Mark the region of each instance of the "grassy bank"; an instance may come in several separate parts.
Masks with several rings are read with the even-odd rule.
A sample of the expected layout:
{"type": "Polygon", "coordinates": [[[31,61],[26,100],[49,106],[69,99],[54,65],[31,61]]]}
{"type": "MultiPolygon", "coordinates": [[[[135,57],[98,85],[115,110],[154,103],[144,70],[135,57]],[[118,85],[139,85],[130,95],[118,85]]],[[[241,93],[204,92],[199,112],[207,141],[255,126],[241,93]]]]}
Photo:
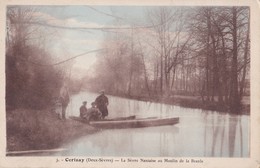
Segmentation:
{"type": "Polygon", "coordinates": [[[54,113],[47,110],[40,110],[40,111],[24,109],[19,109],[15,110],[6,112],[7,126],[7,151],[37,150],[43,149],[47,149],[58,148],[63,144],[77,137],[96,132],[97,130],[89,126],[70,119],[64,120],[60,120],[58,116],[54,113]]]}

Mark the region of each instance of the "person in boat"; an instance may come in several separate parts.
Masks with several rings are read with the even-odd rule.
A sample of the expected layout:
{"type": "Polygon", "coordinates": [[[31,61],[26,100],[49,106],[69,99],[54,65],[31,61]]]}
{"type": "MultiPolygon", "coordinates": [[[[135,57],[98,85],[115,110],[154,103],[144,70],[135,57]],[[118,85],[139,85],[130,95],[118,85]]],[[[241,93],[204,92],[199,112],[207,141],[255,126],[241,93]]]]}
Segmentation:
{"type": "Polygon", "coordinates": [[[99,120],[102,118],[102,114],[96,106],[96,104],[97,103],[93,102],[91,104],[92,107],[89,109],[88,109],[87,113],[87,117],[86,117],[88,121],[99,120]]]}
{"type": "Polygon", "coordinates": [[[98,96],[95,101],[96,104],[98,109],[99,109],[102,114],[102,119],[104,119],[107,115],[108,117],[108,111],[107,107],[109,103],[108,100],[107,96],[105,96],[105,92],[103,89],[101,92],[101,95],[98,96]]]}
{"type": "Polygon", "coordinates": [[[70,101],[70,97],[67,85],[65,84],[64,84],[61,89],[60,92],[60,100],[62,108],[62,114],[61,119],[66,119],[66,110],[68,105],[70,101]]]}
{"type": "Polygon", "coordinates": [[[80,108],[80,117],[83,119],[87,119],[87,109],[86,104],[87,106],[87,101],[83,101],[82,104],[82,106],[80,108]]]}

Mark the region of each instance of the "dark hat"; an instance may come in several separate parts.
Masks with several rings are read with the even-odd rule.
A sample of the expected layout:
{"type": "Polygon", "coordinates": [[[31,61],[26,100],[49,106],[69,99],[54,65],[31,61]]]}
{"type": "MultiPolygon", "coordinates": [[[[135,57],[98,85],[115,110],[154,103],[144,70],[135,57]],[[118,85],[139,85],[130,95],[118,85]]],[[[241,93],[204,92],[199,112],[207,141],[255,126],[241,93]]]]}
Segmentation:
{"type": "Polygon", "coordinates": [[[94,102],[92,102],[91,105],[96,105],[96,103],[94,102]]]}
{"type": "Polygon", "coordinates": [[[86,101],[81,102],[84,104],[85,104],[88,102],[86,101]]]}

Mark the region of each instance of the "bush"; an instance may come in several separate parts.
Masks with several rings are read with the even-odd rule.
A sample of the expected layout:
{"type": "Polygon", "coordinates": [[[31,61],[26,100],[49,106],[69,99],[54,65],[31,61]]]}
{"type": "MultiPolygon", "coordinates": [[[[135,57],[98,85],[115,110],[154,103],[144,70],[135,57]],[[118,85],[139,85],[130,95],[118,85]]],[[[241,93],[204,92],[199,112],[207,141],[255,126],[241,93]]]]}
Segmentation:
{"type": "Polygon", "coordinates": [[[16,108],[21,108],[42,109],[50,105],[53,97],[57,97],[62,83],[62,79],[61,74],[58,69],[56,69],[52,66],[45,66],[33,64],[36,62],[43,64],[50,64],[50,55],[45,51],[39,48],[32,46],[28,46],[26,50],[22,50],[23,52],[16,56],[14,51],[19,49],[14,47],[12,52],[9,51],[6,56],[6,101],[7,107],[16,108]],[[34,63],[27,61],[22,61],[24,55],[27,55],[28,59],[33,60],[34,63]]]}

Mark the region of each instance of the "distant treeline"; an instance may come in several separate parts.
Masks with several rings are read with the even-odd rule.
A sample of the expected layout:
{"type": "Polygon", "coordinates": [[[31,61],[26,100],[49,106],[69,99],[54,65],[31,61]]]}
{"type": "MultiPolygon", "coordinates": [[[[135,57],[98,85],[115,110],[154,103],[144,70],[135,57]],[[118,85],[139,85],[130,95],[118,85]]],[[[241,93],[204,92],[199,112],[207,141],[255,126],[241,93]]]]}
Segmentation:
{"type": "MultiPolygon", "coordinates": [[[[203,102],[215,102],[222,106],[226,106],[233,112],[238,113],[243,95],[249,94],[250,42],[250,31],[249,7],[196,7],[192,8],[186,7],[159,7],[148,10],[146,18],[148,27],[141,28],[133,24],[131,29],[125,30],[119,29],[106,33],[105,39],[103,45],[106,50],[98,55],[97,66],[95,70],[95,76],[88,81],[88,87],[94,89],[102,88],[113,94],[134,96],[138,95],[171,97],[175,94],[194,95],[199,95],[203,102]]],[[[120,25],[120,20],[116,20],[114,25],[120,25]]]]}

